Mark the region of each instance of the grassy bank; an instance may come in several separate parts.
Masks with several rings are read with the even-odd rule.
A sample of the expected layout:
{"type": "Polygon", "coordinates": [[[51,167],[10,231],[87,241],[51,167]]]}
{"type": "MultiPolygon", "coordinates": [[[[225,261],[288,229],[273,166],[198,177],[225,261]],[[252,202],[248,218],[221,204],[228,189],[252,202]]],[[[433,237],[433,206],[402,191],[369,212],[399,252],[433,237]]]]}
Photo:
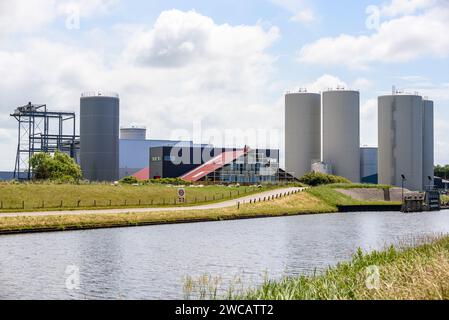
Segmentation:
{"type": "MultiPolygon", "coordinates": [[[[337,185],[322,186],[308,189],[307,192],[316,197],[320,199],[327,204],[333,207],[337,208],[338,205],[381,205],[392,204],[392,202],[378,201],[362,201],[354,199],[335,190],[336,189],[352,189],[360,187],[353,187],[353,185],[343,185],[339,184],[337,185]]],[[[364,188],[375,188],[375,185],[368,185],[364,188]]],[[[378,188],[383,189],[383,186],[379,186],[378,188]]]]}
{"type": "Polygon", "coordinates": [[[328,269],[324,274],[311,277],[306,276],[286,278],[280,281],[267,281],[259,288],[247,291],[245,294],[237,296],[230,294],[230,298],[267,300],[271,299],[312,300],[325,300],[329,299],[350,300],[383,299],[387,300],[402,299],[449,299],[449,241],[449,237],[444,237],[413,248],[397,249],[392,247],[384,251],[364,254],[360,251],[354,255],[352,261],[343,263],[333,268],[328,269]],[[371,276],[379,273],[379,282],[371,276]]]}
{"type": "MultiPolygon", "coordinates": [[[[63,184],[22,184],[2,183],[0,187],[0,212],[17,211],[44,211],[49,210],[92,209],[134,207],[147,207],[172,206],[176,203],[178,187],[162,185],[142,185],[138,186],[128,185],[95,184],[87,185],[63,184]]],[[[265,186],[261,188],[253,187],[197,186],[190,186],[186,188],[186,205],[215,202],[225,199],[232,199],[238,197],[268,190],[275,187],[265,186]]]]}
{"type": "Polygon", "coordinates": [[[269,217],[291,215],[333,212],[337,211],[335,207],[327,204],[320,199],[306,192],[302,192],[297,194],[274,200],[252,204],[242,204],[240,208],[234,207],[211,210],[173,211],[164,211],[148,213],[108,214],[96,214],[49,216],[6,217],[0,218],[0,232],[6,233],[31,231],[51,231],[77,229],[86,229],[106,227],[116,227],[187,222],[204,221],[214,221],[261,217],[269,217]]]}

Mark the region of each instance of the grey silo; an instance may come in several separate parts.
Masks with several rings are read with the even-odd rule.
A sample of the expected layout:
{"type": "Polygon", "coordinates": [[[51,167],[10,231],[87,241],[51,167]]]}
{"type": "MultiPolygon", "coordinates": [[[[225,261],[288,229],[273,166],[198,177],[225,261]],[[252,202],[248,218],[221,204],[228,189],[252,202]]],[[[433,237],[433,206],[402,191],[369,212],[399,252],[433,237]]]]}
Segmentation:
{"type": "Polygon", "coordinates": [[[146,128],[132,127],[128,127],[130,128],[121,128],[120,131],[120,139],[127,140],[146,140],[146,128]]]}
{"type": "Polygon", "coordinates": [[[80,152],[81,168],[83,172],[84,178],[93,181],[113,181],[118,180],[119,176],[119,119],[120,111],[118,95],[113,94],[88,93],[81,95],[80,104],[80,138],[81,148],[80,152]]]}
{"type": "Polygon", "coordinates": [[[425,187],[432,186],[434,185],[434,121],[434,102],[429,100],[423,100],[423,182],[425,187]],[[431,177],[432,180],[429,181],[428,177],[431,177]]]}
{"type": "Polygon", "coordinates": [[[378,98],[378,119],[379,167],[379,183],[401,187],[402,183],[401,175],[405,175],[404,187],[410,190],[417,191],[423,189],[423,106],[422,97],[415,95],[387,95],[378,98]]]}
{"type": "Polygon", "coordinates": [[[323,115],[322,119],[323,123],[322,156],[322,160],[332,166],[333,173],[346,178],[354,182],[360,182],[360,95],[358,91],[340,90],[328,91],[323,93],[323,115]]]}
{"type": "Polygon", "coordinates": [[[312,93],[301,92],[297,93],[288,93],[285,97],[285,151],[286,171],[298,178],[311,171],[312,163],[320,160],[321,156],[321,95],[312,93]]]}

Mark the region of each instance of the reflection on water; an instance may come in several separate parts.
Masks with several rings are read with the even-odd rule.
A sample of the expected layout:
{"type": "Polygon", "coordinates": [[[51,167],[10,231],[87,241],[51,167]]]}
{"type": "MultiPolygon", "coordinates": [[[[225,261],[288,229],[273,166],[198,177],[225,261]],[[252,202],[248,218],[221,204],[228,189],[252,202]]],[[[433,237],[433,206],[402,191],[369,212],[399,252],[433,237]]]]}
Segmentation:
{"type": "Polygon", "coordinates": [[[186,276],[199,276],[205,274],[222,277],[224,283],[228,283],[240,275],[247,284],[258,284],[266,273],[275,279],[285,275],[309,274],[348,259],[358,247],[367,250],[380,249],[390,244],[396,244],[405,238],[433,234],[449,233],[449,211],[434,213],[405,214],[395,213],[347,213],[234,221],[128,228],[4,236],[0,236],[0,299],[174,299],[183,298],[182,286],[186,276]],[[71,291],[66,288],[66,267],[73,265],[80,268],[80,289],[71,291]]]}

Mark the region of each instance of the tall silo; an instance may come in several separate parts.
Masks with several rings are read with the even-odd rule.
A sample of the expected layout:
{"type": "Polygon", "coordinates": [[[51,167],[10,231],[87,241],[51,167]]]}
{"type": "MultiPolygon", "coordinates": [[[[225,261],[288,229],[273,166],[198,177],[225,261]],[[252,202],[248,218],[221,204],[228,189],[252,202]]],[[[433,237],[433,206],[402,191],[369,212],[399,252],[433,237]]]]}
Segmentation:
{"type": "Polygon", "coordinates": [[[434,102],[429,100],[423,100],[423,183],[425,187],[430,187],[434,185],[434,102]],[[431,180],[428,180],[430,176],[431,180]]]}
{"type": "Polygon", "coordinates": [[[80,152],[81,168],[83,172],[84,178],[93,181],[114,181],[119,179],[119,96],[116,94],[92,93],[86,93],[81,96],[80,103],[80,138],[81,148],[80,152]]]}
{"type": "Polygon", "coordinates": [[[322,160],[332,166],[334,174],[344,177],[353,182],[360,182],[360,95],[358,91],[340,90],[334,90],[332,91],[327,91],[323,93],[323,129],[322,160]]]}
{"type": "Polygon", "coordinates": [[[146,132],[147,132],[145,127],[138,127],[132,126],[134,127],[130,127],[122,128],[120,130],[120,139],[127,140],[146,140],[146,132]]]}
{"type": "Polygon", "coordinates": [[[387,95],[378,98],[378,122],[379,164],[379,183],[401,187],[403,181],[405,188],[414,191],[423,190],[423,106],[422,97],[415,95],[387,95]],[[402,174],[406,180],[402,181],[402,174]]]}
{"type": "Polygon", "coordinates": [[[320,160],[321,142],[321,98],[319,94],[301,92],[296,93],[288,93],[285,97],[285,151],[286,171],[299,178],[311,171],[312,164],[320,160]]]}

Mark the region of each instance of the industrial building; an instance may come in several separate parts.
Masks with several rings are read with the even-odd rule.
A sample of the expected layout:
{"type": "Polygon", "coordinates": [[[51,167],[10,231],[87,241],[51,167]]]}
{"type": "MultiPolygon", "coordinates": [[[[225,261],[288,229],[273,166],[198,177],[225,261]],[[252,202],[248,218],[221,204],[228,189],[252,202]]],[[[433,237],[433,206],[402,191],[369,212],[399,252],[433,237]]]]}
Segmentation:
{"type": "Polygon", "coordinates": [[[308,93],[303,90],[297,93],[287,93],[285,97],[285,137],[286,171],[298,178],[311,171],[313,166],[316,170],[322,171],[315,168],[325,168],[326,172],[342,176],[354,182],[360,182],[360,96],[358,91],[353,91],[338,89],[323,92],[322,97],[320,94],[308,93]]]}
{"type": "Polygon", "coordinates": [[[114,181],[119,179],[119,132],[120,110],[120,102],[118,94],[110,93],[89,92],[82,94],[80,101],[80,142],[81,146],[80,153],[80,163],[84,178],[93,181],[114,181]]]}
{"type": "Polygon", "coordinates": [[[433,112],[433,102],[425,100],[417,94],[393,94],[379,97],[378,103],[379,127],[378,131],[379,137],[379,183],[404,187],[411,190],[421,191],[433,185],[434,159],[433,112]]]}
{"type": "Polygon", "coordinates": [[[311,171],[312,164],[321,161],[321,94],[307,93],[304,89],[296,93],[287,93],[285,97],[285,161],[286,171],[298,178],[311,171]]]}
{"type": "Polygon", "coordinates": [[[322,132],[322,161],[332,166],[333,174],[344,177],[355,183],[360,182],[360,95],[358,91],[341,90],[323,91],[322,120],[323,125],[322,132]]]}
{"type": "Polygon", "coordinates": [[[280,170],[279,165],[279,151],[266,149],[253,149],[246,147],[242,149],[215,149],[215,155],[213,158],[180,177],[187,181],[196,182],[201,181],[227,183],[253,184],[258,183],[275,183],[285,179],[294,179],[293,177],[284,175],[280,170]]]}
{"type": "Polygon", "coordinates": [[[226,183],[249,183],[276,182],[280,180],[293,179],[284,174],[280,178],[279,167],[279,150],[258,149],[242,148],[244,149],[230,148],[216,148],[205,146],[195,146],[189,147],[176,146],[172,147],[157,147],[151,149],[150,170],[150,176],[152,179],[165,178],[176,178],[180,177],[187,181],[204,181],[226,183]]]}
{"type": "Polygon", "coordinates": [[[141,180],[150,178],[149,174],[150,150],[157,147],[172,147],[177,146],[184,147],[203,146],[201,145],[196,145],[191,141],[167,140],[147,140],[147,130],[143,127],[126,127],[120,129],[120,142],[119,179],[123,178],[127,176],[137,175],[141,180]],[[142,170],[143,170],[148,174],[143,174],[142,170]]]}

